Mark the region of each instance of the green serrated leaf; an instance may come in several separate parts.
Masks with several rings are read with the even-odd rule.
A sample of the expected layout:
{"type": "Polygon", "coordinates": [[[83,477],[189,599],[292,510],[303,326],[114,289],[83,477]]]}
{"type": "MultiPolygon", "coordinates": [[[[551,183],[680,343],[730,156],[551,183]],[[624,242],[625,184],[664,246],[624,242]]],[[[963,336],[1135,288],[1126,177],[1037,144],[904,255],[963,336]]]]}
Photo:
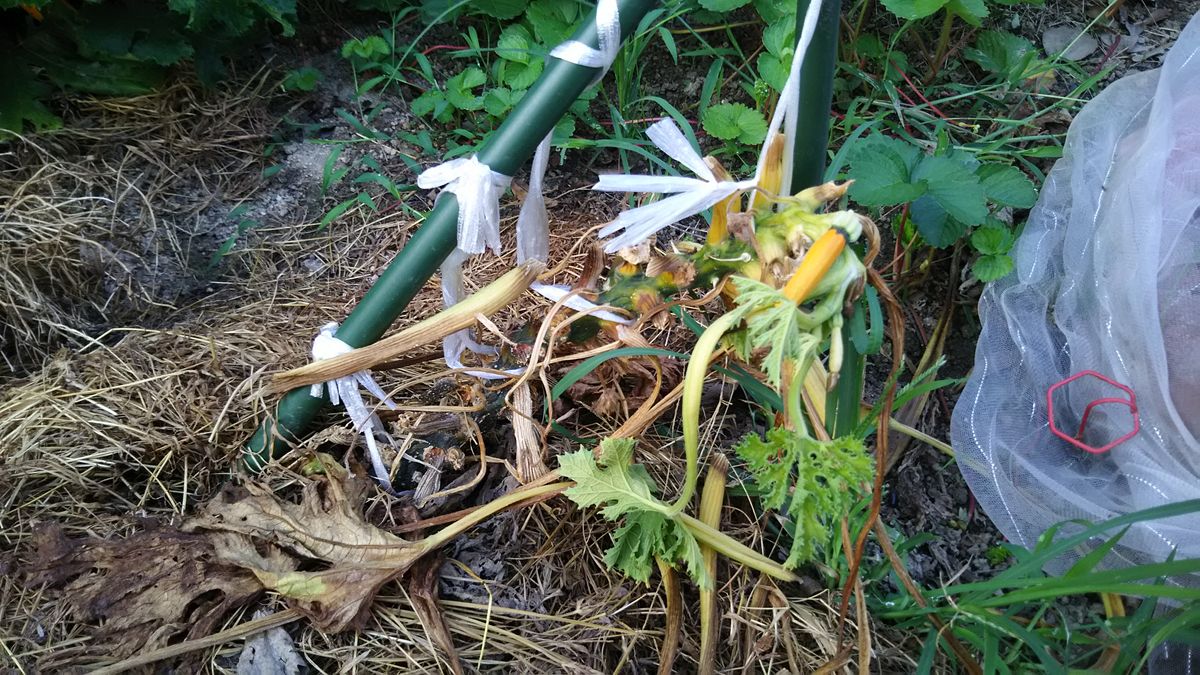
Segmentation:
{"type": "MultiPolygon", "coordinates": [[[[784,59],[768,53],[760,53],[756,62],[759,77],[778,93],[784,88],[789,72],[789,65],[785,65],[784,59]]],[[[789,50],[784,58],[789,62],[792,57],[789,50]]]]}
{"type": "Polygon", "coordinates": [[[534,34],[542,44],[551,45],[559,44],[570,37],[581,18],[580,5],[573,0],[535,0],[529,4],[526,13],[526,17],[533,29],[534,34]]]}
{"type": "Polygon", "coordinates": [[[479,110],[483,108],[482,97],[476,96],[472,91],[486,83],[486,75],[479,67],[471,66],[447,80],[445,87],[445,97],[447,102],[456,109],[466,111],[479,110]]]}
{"type": "Polygon", "coordinates": [[[775,22],[764,28],[762,37],[763,46],[770,54],[782,59],[785,51],[794,53],[795,37],[795,22],[775,22]]]}
{"type": "Polygon", "coordinates": [[[989,11],[983,0],[949,0],[945,6],[948,12],[959,17],[972,26],[979,27],[982,23],[982,19],[988,16],[989,11]]]}
{"type": "Polygon", "coordinates": [[[977,259],[972,267],[972,272],[977,279],[984,282],[995,281],[1009,274],[1014,269],[1014,263],[1010,255],[984,255],[977,259]]]}
{"type": "Polygon", "coordinates": [[[964,170],[964,164],[951,155],[923,157],[913,172],[913,181],[922,181],[926,186],[926,193],[940,205],[950,217],[964,225],[970,226],[982,223],[988,215],[986,195],[976,175],[969,170],[964,170]]]}
{"type": "Polygon", "coordinates": [[[989,201],[1005,206],[1010,206],[1016,208],[1031,208],[1037,201],[1037,191],[1034,185],[1021,170],[1015,167],[999,164],[986,164],[979,169],[978,174],[982,186],[989,201]]]}
{"type": "Polygon", "coordinates": [[[693,534],[669,514],[670,507],[654,497],[655,485],[643,466],[631,463],[636,440],[608,438],[600,443],[599,458],[586,449],[560,456],[560,473],[577,483],[563,493],[582,507],[600,506],[602,515],[609,520],[624,519],[624,524],[613,533],[613,545],[604,557],[607,564],[644,583],[653,569],[655,556],[676,564],[681,563],[702,588],[711,587],[712,581],[707,575],[698,543],[693,534]]]}
{"type": "Polygon", "coordinates": [[[1029,59],[1037,54],[1037,48],[1028,40],[1006,31],[988,30],[980,32],[973,47],[964,50],[964,57],[974,62],[986,71],[1007,76],[1011,76],[1015,70],[1028,63],[1029,59]]]}
{"type": "Polygon", "coordinates": [[[1013,235],[1007,228],[988,225],[976,229],[971,236],[971,245],[980,253],[986,255],[1003,255],[1009,252],[1013,244],[1013,235]]]}
{"type": "Polygon", "coordinates": [[[911,177],[911,167],[919,156],[919,150],[903,141],[876,135],[855,143],[848,156],[850,165],[849,176],[854,182],[849,191],[850,197],[864,206],[886,206],[906,203],[915,200],[926,192],[926,185],[911,177]]]}
{"type": "Polygon", "coordinates": [[[310,92],[314,90],[323,78],[323,74],[319,69],[309,66],[305,66],[296,69],[289,72],[282,83],[283,89],[287,91],[297,91],[310,92]]]}
{"type": "Polygon", "coordinates": [[[864,486],[869,485],[874,475],[874,465],[861,440],[853,437],[843,437],[827,442],[820,442],[784,428],[772,428],[763,439],[755,433],[745,437],[736,448],[736,452],[746,463],[762,493],[764,507],[778,510],[791,519],[794,526],[794,536],[785,567],[794,568],[811,559],[817,546],[829,541],[833,526],[864,493],[864,486]]]}
{"type": "Polygon", "coordinates": [[[938,201],[927,194],[911,202],[909,216],[923,239],[931,245],[938,248],[944,248],[952,245],[966,233],[967,227],[950,217],[938,201]]]}
{"type": "Polygon", "coordinates": [[[496,52],[499,57],[506,60],[524,64],[529,63],[532,59],[531,49],[533,45],[532,37],[527,29],[522,24],[511,24],[502,31],[497,42],[496,52]]]}
{"type": "Polygon", "coordinates": [[[501,68],[501,79],[508,86],[515,90],[525,90],[532,86],[542,72],[545,62],[541,59],[536,59],[527,63],[511,62],[503,62],[501,68]]]}
{"type": "Polygon", "coordinates": [[[741,103],[722,103],[709,107],[705,112],[702,122],[705,131],[713,137],[724,140],[736,141],[750,145],[763,143],[767,130],[767,123],[762,114],[741,103]]]}
{"type": "Polygon", "coordinates": [[[353,39],[344,43],[341,49],[342,58],[355,58],[368,61],[387,56],[391,51],[385,39],[378,35],[371,35],[364,38],[353,39]]]}
{"type": "Polygon", "coordinates": [[[749,4],[752,0],[699,0],[701,7],[710,11],[719,12],[728,12],[739,8],[749,4]]]}
{"type": "Polygon", "coordinates": [[[474,0],[471,4],[472,10],[478,13],[502,20],[513,19],[520,15],[526,8],[527,0],[474,0]]]}
{"type": "Polygon", "coordinates": [[[790,24],[795,25],[795,19],[796,3],[787,1],[775,0],[753,0],[756,11],[766,24],[768,25],[787,20],[790,24]]]}
{"type": "Polygon", "coordinates": [[[905,19],[919,19],[932,15],[946,5],[949,0],[883,0],[883,6],[896,16],[905,19]]]}

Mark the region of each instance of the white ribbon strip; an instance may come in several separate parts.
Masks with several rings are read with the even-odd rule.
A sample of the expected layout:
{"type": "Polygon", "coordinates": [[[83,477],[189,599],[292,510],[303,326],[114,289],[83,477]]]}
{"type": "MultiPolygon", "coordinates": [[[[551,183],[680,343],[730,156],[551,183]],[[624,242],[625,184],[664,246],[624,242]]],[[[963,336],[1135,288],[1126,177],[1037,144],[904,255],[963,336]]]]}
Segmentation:
{"type": "Polygon", "coordinates": [[[511,181],[511,177],[496,172],[473,156],[468,159],[458,158],[427,169],[417,177],[417,185],[424,189],[440,187],[456,196],[458,204],[457,237],[458,248],[469,254],[478,254],[489,248],[498,255],[501,248],[499,232],[499,199],[511,181]]]}
{"type": "Polygon", "coordinates": [[[621,232],[605,245],[605,252],[610,253],[641,243],[662,229],[685,218],[698,214],[737,192],[753,188],[757,183],[757,179],[741,181],[719,181],[671,118],[667,118],[656,123],[647,129],[647,135],[660,150],[693,172],[698,178],[667,176],[613,174],[601,175],[593,189],[603,191],[672,193],[672,196],[644,206],[624,211],[614,220],[599,231],[599,236],[606,237],[621,232]]]}
{"type": "Polygon", "coordinates": [[[521,264],[529,260],[547,261],[549,256],[549,226],[543,191],[544,176],[547,169],[552,137],[552,132],[545,136],[537,148],[533,158],[528,188],[517,222],[516,231],[517,263],[521,264]]]}
{"type": "Polygon", "coordinates": [[[617,174],[601,175],[593,190],[627,192],[654,192],[674,195],[648,205],[624,211],[614,220],[599,231],[599,237],[617,236],[606,243],[604,251],[610,253],[641,243],[665,227],[705,211],[736,192],[756,187],[764,174],[768,149],[772,138],[783,126],[786,142],[781,185],[790,185],[795,137],[800,75],[805,55],[811,43],[821,8],[821,0],[812,0],[808,7],[787,80],[779,98],[780,102],[772,116],[753,180],[719,182],[670,117],[658,122],[647,129],[647,135],[660,150],[688,168],[699,178],[617,174]]]}
{"type": "Polygon", "coordinates": [[[556,303],[566,297],[564,305],[579,312],[591,315],[604,320],[623,325],[633,324],[631,320],[615,313],[608,311],[578,295],[568,295],[572,293],[572,289],[564,285],[552,285],[535,282],[529,286],[531,290],[556,303]]]}
{"type": "Polygon", "coordinates": [[[611,66],[619,50],[621,39],[621,32],[617,0],[598,0],[596,11],[596,27],[598,48],[593,48],[585,43],[570,39],[551,50],[550,56],[578,65],[601,69],[595,80],[601,79],[611,66]]]}
{"type": "MultiPolygon", "coordinates": [[[[343,405],[354,426],[365,438],[375,478],[387,491],[392,492],[390,477],[379,450],[375,434],[379,433],[389,444],[393,442],[373,408],[367,405],[360,390],[364,388],[390,409],[395,410],[396,406],[366,369],[328,382],[310,385],[310,396],[320,399],[327,390],[329,400],[335,405],[343,405]]],[[[323,326],[313,342],[311,353],[314,361],[330,359],[352,351],[353,347],[334,336],[339,326],[334,322],[323,326]]]]}

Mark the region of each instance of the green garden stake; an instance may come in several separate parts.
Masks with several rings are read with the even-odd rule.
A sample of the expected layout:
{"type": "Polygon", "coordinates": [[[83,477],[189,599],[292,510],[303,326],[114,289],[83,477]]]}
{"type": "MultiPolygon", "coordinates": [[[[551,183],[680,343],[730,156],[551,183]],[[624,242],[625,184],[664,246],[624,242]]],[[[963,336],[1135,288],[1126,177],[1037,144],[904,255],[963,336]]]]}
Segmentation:
{"type": "MultiPolygon", "coordinates": [[[[824,182],[833,84],[837,66],[838,31],[841,6],[840,0],[825,0],[821,6],[815,30],[802,66],[797,113],[797,137],[793,142],[792,194],[824,182]]],[[[864,361],[847,332],[843,336],[843,360],[842,375],[837,386],[826,397],[826,428],[834,438],[851,433],[858,423],[858,408],[861,397],[864,361]]],[[[809,0],[799,0],[797,7],[796,36],[800,35],[809,0]]]]}
{"type": "MultiPolygon", "coordinates": [[[[443,191],[430,215],[338,329],[336,337],[354,347],[365,346],[379,340],[456,245],[458,204],[453,194],[443,191]]],[[[598,70],[551,58],[543,73],[493,135],[477,152],[478,159],[499,173],[511,175],[528,162],[537,146],[596,77],[598,70]]],[[[325,399],[311,396],[307,387],[286,393],[274,414],[262,422],[244,449],[243,460],[251,471],[260,470],[269,459],[289,447],[310,431],[315,418],[327,403],[325,399]]],[[[649,11],[658,4],[655,0],[618,0],[622,40],[628,38],[649,11]]],[[[594,13],[585,20],[573,39],[595,47],[598,41],[594,13]]]]}

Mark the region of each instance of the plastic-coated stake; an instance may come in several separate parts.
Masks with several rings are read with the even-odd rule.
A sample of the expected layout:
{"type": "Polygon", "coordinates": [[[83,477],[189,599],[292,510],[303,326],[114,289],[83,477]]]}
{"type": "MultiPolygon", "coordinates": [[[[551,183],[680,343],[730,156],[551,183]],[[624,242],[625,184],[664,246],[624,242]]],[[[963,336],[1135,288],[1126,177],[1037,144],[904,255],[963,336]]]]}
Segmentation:
{"type": "MultiPolygon", "coordinates": [[[[336,337],[355,347],[361,347],[379,340],[456,245],[458,203],[452,194],[443,193],[432,212],[340,327],[336,337]]],[[[575,65],[558,59],[550,59],[543,73],[488,141],[478,151],[479,160],[501,174],[511,175],[529,160],[538,144],[594,79],[597,69],[575,65]]],[[[304,388],[289,392],[283,397],[275,413],[263,422],[244,448],[243,459],[250,470],[260,470],[269,459],[296,442],[311,429],[313,420],[326,404],[325,400],[312,397],[304,388]]],[[[654,0],[619,0],[622,40],[626,39],[636,28],[646,14],[659,3],[654,0]]],[[[594,14],[583,23],[573,39],[594,46],[598,45],[594,14]]]]}

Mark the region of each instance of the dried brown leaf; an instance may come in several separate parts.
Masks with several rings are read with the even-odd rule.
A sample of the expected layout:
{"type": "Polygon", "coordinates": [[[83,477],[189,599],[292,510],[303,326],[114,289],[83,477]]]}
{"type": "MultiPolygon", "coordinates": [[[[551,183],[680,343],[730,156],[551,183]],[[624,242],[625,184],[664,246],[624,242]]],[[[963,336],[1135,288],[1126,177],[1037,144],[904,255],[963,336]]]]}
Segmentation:
{"type": "Polygon", "coordinates": [[[259,554],[245,537],[222,536],[218,543],[206,535],[183,533],[167,527],[153,527],[124,539],[67,538],[58,526],[48,526],[35,533],[36,556],[26,570],[27,582],[62,589],[65,602],[81,620],[98,625],[95,635],[105,643],[105,652],[112,656],[125,657],[143,648],[153,649],[178,641],[206,636],[214,631],[230,612],[254,599],[264,588],[251,572],[223,558],[221,550],[242,547],[261,569],[285,573],[295,564],[277,551],[259,554]]]}

